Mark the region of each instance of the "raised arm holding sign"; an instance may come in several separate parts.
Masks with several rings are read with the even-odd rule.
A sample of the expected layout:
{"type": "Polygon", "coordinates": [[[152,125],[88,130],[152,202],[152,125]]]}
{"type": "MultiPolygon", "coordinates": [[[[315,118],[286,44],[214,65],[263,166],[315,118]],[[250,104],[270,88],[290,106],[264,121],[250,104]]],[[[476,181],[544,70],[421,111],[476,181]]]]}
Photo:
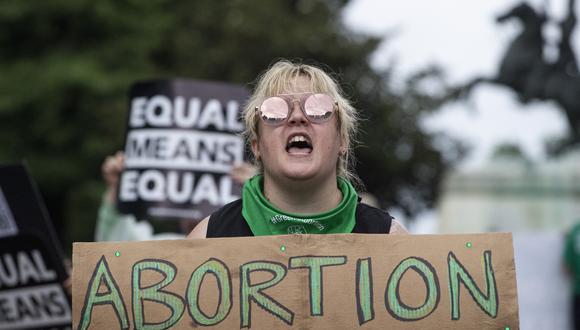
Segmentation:
{"type": "MultiPolygon", "coordinates": [[[[185,235],[191,231],[199,221],[195,219],[179,219],[179,232],[155,232],[153,225],[148,221],[144,219],[139,219],[130,214],[120,214],[116,208],[116,200],[119,178],[125,167],[124,152],[118,151],[113,155],[107,156],[102,165],[102,172],[103,178],[106,184],[106,190],[102,197],[102,202],[99,209],[95,233],[95,241],[124,241],[147,240],[172,239],[185,238],[185,235]]],[[[230,171],[230,175],[233,181],[240,185],[255,174],[256,168],[245,161],[238,165],[234,165],[230,171]]]]}

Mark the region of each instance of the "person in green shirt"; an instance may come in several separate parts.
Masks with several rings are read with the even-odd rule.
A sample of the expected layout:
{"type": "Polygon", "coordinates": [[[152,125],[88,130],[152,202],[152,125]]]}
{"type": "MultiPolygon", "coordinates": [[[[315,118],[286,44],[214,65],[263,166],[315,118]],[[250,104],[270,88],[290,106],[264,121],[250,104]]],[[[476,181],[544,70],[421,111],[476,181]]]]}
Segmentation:
{"type": "Polygon", "coordinates": [[[566,235],[564,251],[564,262],[566,269],[572,277],[573,293],[572,310],[574,329],[580,329],[580,221],[572,227],[572,228],[566,235]]]}

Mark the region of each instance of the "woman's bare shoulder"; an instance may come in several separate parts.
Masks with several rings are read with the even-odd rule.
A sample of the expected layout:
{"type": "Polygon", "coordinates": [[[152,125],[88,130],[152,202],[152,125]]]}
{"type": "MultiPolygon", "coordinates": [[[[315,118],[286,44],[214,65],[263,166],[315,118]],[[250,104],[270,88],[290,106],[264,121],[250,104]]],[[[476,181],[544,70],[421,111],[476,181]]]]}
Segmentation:
{"type": "Polygon", "coordinates": [[[207,229],[209,220],[209,216],[208,216],[195,226],[193,230],[188,234],[187,238],[190,239],[202,238],[206,238],[207,234],[207,229]]]}
{"type": "Polygon", "coordinates": [[[390,229],[389,233],[392,234],[409,234],[409,233],[404,226],[397,221],[396,220],[392,220],[390,229]]]}

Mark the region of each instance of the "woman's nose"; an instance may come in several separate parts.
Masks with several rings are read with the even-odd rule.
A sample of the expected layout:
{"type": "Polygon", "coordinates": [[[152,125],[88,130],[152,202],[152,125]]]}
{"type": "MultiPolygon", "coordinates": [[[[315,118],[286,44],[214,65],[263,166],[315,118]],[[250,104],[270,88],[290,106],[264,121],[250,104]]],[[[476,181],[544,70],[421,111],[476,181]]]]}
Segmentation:
{"type": "Polygon", "coordinates": [[[296,101],[293,101],[291,106],[292,106],[289,116],[288,121],[289,124],[294,125],[300,124],[304,124],[308,123],[308,120],[301,109],[300,102],[296,101]]]}

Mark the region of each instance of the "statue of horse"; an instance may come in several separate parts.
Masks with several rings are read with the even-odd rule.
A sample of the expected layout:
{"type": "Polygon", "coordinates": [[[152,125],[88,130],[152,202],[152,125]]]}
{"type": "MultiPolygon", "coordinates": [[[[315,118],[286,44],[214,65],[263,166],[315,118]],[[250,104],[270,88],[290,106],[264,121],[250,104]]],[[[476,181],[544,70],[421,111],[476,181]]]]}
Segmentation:
{"type": "Polygon", "coordinates": [[[512,41],[500,64],[497,75],[491,82],[508,86],[518,93],[523,102],[529,101],[536,92],[537,88],[532,80],[536,76],[542,73],[544,68],[543,51],[544,40],[542,34],[542,28],[546,20],[545,15],[537,13],[532,7],[527,4],[523,3],[497,18],[497,22],[502,23],[512,19],[519,19],[523,25],[523,29],[519,35],[512,41]]]}
{"type": "Polygon", "coordinates": [[[577,20],[574,10],[575,0],[569,0],[569,10],[567,18],[560,23],[561,35],[561,39],[559,43],[559,56],[556,62],[550,65],[549,73],[546,75],[544,83],[544,99],[548,99],[553,100],[561,106],[565,111],[568,122],[575,142],[580,142],[580,73],[574,52],[571,43],[571,39],[577,20]]]}
{"type": "Polygon", "coordinates": [[[524,25],[521,33],[512,41],[501,62],[496,77],[479,77],[464,85],[452,93],[452,97],[465,96],[477,85],[483,83],[499,84],[510,88],[515,91],[522,103],[527,103],[533,100],[553,100],[563,108],[570,128],[573,142],[580,142],[580,76],[574,52],[571,45],[571,37],[576,24],[576,16],[574,12],[575,0],[569,0],[568,7],[568,16],[560,25],[562,36],[559,46],[559,56],[557,62],[549,63],[543,58],[543,49],[545,41],[542,35],[542,29],[547,19],[545,14],[537,12],[529,5],[524,3],[518,5],[496,19],[500,23],[513,19],[517,19],[524,25]]]}

